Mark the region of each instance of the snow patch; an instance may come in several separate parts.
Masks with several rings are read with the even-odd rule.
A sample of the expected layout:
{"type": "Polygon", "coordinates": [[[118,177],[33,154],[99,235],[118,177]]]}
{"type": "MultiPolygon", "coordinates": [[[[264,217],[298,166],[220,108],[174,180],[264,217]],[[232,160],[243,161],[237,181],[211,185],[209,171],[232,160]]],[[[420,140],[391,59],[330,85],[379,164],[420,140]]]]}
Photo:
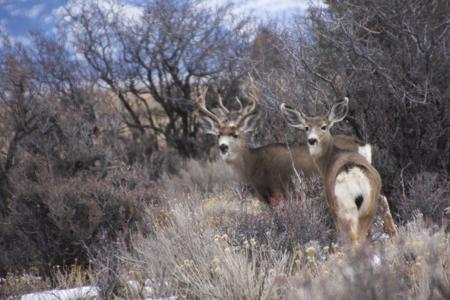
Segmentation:
{"type": "Polygon", "coordinates": [[[57,290],[58,289],[34,293],[27,294],[23,295],[18,299],[22,300],[64,300],[87,299],[94,299],[99,298],[99,294],[100,290],[97,286],[86,286],[85,287],[57,290]]]}
{"type": "MultiPolygon", "coordinates": [[[[84,287],[58,290],[58,289],[26,294],[19,297],[11,297],[7,300],[17,299],[24,300],[67,300],[90,299],[100,299],[100,289],[95,286],[86,286],[84,287]]],[[[159,298],[144,298],[144,300],[177,300],[177,296],[169,296],[171,297],[159,298]]],[[[136,288],[140,285],[135,281],[129,281],[127,284],[136,288]]],[[[153,291],[149,286],[149,288],[153,291]]],[[[145,290],[148,292],[149,290],[145,290]]]]}

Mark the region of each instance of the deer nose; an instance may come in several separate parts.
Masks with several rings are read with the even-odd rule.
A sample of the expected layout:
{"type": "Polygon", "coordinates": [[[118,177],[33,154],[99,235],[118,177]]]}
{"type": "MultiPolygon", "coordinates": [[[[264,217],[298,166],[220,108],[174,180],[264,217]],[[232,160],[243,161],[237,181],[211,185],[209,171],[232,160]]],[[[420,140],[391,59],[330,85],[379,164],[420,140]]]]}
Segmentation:
{"type": "Polygon", "coordinates": [[[312,146],[316,144],[317,143],[317,139],[315,138],[309,138],[308,140],[308,144],[312,146]]]}
{"type": "Polygon", "coordinates": [[[219,147],[220,150],[222,154],[225,154],[228,150],[229,147],[227,145],[223,144],[222,143],[219,147]]]}

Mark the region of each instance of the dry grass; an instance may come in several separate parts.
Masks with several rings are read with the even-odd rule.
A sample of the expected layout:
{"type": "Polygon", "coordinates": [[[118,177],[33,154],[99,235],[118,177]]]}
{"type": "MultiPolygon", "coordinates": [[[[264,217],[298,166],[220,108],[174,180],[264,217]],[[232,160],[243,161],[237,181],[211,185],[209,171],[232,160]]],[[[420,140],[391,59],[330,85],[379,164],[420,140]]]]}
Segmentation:
{"type": "Polygon", "coordinates": [[[127,290],[127,297],[161,297],[174,295],[194,299],[347,299],[355,298],[380,299],[444,299],[450,295],[450,235],[441,227],[425,222],[420,212],[416,212],[400,229],[397,237],[382,241],[372,242],[357,250],[340,249],[329,242],[335,239],[318,182],[298,183],[300,190],[279,209],[273,212],[262,206],[252,197],[224,179],[216,187],[204,178],[216,173],[216,166],[201,167],[194,165],[200,172],[183,172],[172,192],[183,191],[169,200],[171,219],[151,236],[138,238],[134,242],[134,253],[122,252],[120,259],[127,271],[120,281],[126,282],[133,278],[141,284],[140,294],[127,290]],[[145,290],[146,283],[155,288],[145,290]],[[185,185],[196,181],[198,185],[185,185]]]}
{"type": "MultiPolygon", "coordinates": [[[[161,211],[148,206],[149,215],[146,219],[153,231],[136,233],[131,240],[107,242],[91,253],[91,269],[75,267],[61,268],[48,279],[25,280],[19,275],[8,275],[2,289],[2,297],[55,287],[73,287],[83,285],[98,285],[104,298],[138,299],[174,296],[190,299],[415,299],[447,299],[450,294],[450,236],[444,228],[426,221],[418,210],[399,230],[399,235],[391,239],[369,243],[356,251],[340,248],[331,243],[335,238],[319,183],[315,181],[305,183],[297,182],[299,189],[281,208],[272,211],[260,203],[241,185],[235,182],[221,162],[205,164],[190,160],[178,177],[163,177],[156,186],[139,187],[165,204],[161,211]]],[[[112,175],[110,180],[122,183],[126,174],[128,184],[142,177],[131,172],[112,175]]]]}
{"type": "Polygon", "coordinates": [[[337,249],[333,254],[326,245],[312,242],[300,244],[289,250],[276,249],[275,237],[266,236],[268,243],[262,244],[256,238],[244,239],[232,232],[227,233],[214,226],[210,226],[206,211],[200,207],[194,208],[177,203],[172,207],[173,217],[170,225],[158,231],[155,236],[140,239],[135,242],[136,255],[123,254],[122,259],[130,269],[139,272],[141,278],[160,279],[159,290],[150,296],[157,297],[175,295],[184,296],[190,299],[278,299],[282,297],[289,299],[344,299],[357,298],[380,299],[445,299],[450,291],[450,256],[449,235],[442,230],[425,224],[420,214],[415,216],[407,225],[401,227],[399,235],[391,240],[369,244],[354,252],[344,249],[337,249]]]}
{"type": "Polygon", "coordinates": [[[233,188],[232,186],[236,184],[236,179],[233,174],[231,168],[221,160],[213,161],[215,162],[192,160],[186,160],[183,167],[177,175],[164,175],[160,183],[165,192],[164,195],[167,199],[172,199],[177,196],[184,195],[198,196],[203,197],[204,194],[216,194],[222,192],[227,189],[233,188]]]}
{"type": "Polygon", "coordinates": [[[90,285],[92,284],[91,275],[94,271],[89,268],[85,268],[78,264],[75,263],[71,265],[61,266],[54,266],[51,271],[51,276],[47,277],[39,276],[37,270],[31,270],[27,273],[21,274],[10,273],[5,277],[0,289],[0,298],[4,299],[10,296],[15,296],[23,294],[53,289],[62,289],[80,287],[90,285]]]}

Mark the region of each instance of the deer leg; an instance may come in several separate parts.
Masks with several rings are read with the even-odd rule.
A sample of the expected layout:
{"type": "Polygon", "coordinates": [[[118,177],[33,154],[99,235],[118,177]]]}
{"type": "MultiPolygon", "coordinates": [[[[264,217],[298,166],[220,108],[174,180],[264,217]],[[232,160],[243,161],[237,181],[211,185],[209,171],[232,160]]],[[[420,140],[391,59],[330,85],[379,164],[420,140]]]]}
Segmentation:
{"type": "Polygon", "coordinates": [[[340,232],[341,237],[345,240],[350,240],[352,245],[357,245],[360,239],[359,230],[358,217],[358,213],[355,206],[355,209],[348,210],[344,212],[341,211],[339,214],[340,215],[338,225],[338,229],[340,232]]]}
{"type": "MultiPolygon", "coordinates": [[[[366,240],[371,225],[372,225],[374,218],[377,212],[377,203],[378,202],[367,199],[366,202],[368,205],[364,211],[359,211],[358,221],[359,225],[359,235],[362,240],[366,240]]],[[[371,195],[370,199],[377,199],[377,195],[371,195]]]]}
{"type": "Polygon", "coordinates": [[[348,221],[348,227],[349,237],[352,244],[352,245],[356,245],[359,244],[360,238],[361,238],[358,232],[359,224],[357,223],[359,222],[352,219],[348,221]]]}
{"type": "Polygon", "coordinates": [[[394,222],[390,210],[387,200],[387,199],[384,195],[380,195],[380,204],[382,208],[383,214],[384,227],[390,236],[393,236],[397,234],[397,227],[394,222]]]}
{"type": "Polygon", "coordinates": [[[369,215],[367,215],[359,218],[359,235],[362,240],[364,240],[367,238],[368,232],[373,220],[373,214],[369,215]]]}

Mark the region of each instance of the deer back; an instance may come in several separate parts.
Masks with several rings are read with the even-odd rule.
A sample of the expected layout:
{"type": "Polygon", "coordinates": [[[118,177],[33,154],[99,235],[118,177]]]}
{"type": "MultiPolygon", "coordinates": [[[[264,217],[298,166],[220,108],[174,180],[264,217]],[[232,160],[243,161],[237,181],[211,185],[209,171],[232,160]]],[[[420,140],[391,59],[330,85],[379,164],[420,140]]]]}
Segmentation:
{"type": "MultiPolygon", "coordinates": [[[[310,154],[307,145],[303,143],[289,145],[281,143],[277,143],[255,148],[249,148],[247,152],[243,155],[243,161],[239,164],[232,165],[236,172],[240,175],[241,179],[255,188],[259,194],[276,193],[283,193],[292,188],[292,177],[298,174],[307,177],[315,176],[319,174],[317,166],[310,154]]],[[[364,143],[357,139],[345,136],[336,136],[336,143],[337,147],[346,151],[357,152],[364,143]]]]}
{"type": "Polygon", "coordinates": [[[307,177],[317,173],[317,169],[310,157],[306,145],[288,145],[280,143],[276,143],[256,148],[248,148],[242,155],[242,162],[238,164],[233,164],[232,167],[242,180],[252,186],[261,197],[267,198],[277,194],[284,194],[292,188],[292,178],[296,173],[294,170],[294,166],[299,173],[304,173],[307,177]]]}

